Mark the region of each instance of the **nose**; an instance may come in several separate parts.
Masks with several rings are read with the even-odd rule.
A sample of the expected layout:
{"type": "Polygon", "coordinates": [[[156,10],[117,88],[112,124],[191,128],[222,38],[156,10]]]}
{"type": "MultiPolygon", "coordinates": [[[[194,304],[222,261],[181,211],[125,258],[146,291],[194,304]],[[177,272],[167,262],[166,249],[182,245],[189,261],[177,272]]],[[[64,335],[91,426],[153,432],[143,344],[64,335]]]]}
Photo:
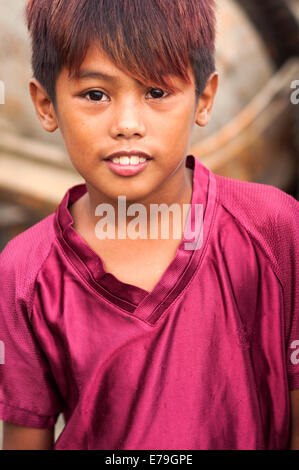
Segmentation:
{"type": "Polygon", "coordinates": [[[124,104],[116,109],[113,123],[111,129],[111,131],[113,138],[122,137],[129,138],[133,136],[139,136],[141,137],[145,135],[146,130],[143,113],[142,112],[141,107],[136,104],[131,103],[126,105],[124,104]]]}

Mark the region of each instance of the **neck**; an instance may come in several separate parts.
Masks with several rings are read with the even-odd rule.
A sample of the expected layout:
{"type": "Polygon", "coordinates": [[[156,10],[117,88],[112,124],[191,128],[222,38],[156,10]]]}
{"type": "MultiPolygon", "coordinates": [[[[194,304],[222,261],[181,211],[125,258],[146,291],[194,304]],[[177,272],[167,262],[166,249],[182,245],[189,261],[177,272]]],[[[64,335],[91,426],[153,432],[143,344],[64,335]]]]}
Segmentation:
{"type": "MultiPolygon", "coordinates": [[[[85,227],[84,231],[93,232],[96,225],[99,221],[99,217],[95,215],[96,207],[101,204],[109,204],[114,209],[115,221],[114,225],[116,234],[120,232],[127,234],[128,223],[138,215],[128,216],[127,213],[129,206],[135,203],[142,204],[146,211],[148,235],[150,234],[150,224],[154,222],[151,219],[151,204],[166,204],[168,208],[173,204],[177,204],[181,207],[182,221],[182,233],[185,226],[187,214],[183,209],[183,204],[191,204],[193,185],[193,171],[185,167],[185,162],[183,162],[184,167],[180,168],[167,180],[163,184],[156,192],[145,198],[137,201],[133,200],[122,199],[121,205],[118,200],[106,198],[99,193],[97,189],[86,183],[87,192],[81,199],[78,212],[80,215],[80,227],[85,227]],[[125,219],[120,218],[125,213],[125,219]]],[[[161,225],[161,218],[158,216],[158,233],[160,233],[161,225]]],[[[172,214],[170,211],[169,223],[172,227],[172,214]]],[[[78,217],[73,217],[75,222],[78,217]]],[[[77,229],[79,225],[75,223],[77,229]]]]}

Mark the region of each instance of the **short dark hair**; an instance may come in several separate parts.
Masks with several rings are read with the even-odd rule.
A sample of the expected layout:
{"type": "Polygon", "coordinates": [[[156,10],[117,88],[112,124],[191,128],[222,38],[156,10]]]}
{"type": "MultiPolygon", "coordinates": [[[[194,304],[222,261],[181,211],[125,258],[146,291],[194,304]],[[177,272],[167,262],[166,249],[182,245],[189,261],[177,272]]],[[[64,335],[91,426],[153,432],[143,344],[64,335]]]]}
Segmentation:
{"type": "Polygon", "coordinates": [[[62,68],[66,66],[71,74],[77,75],[89,47],[94,42],[98,42],[102,49],[117,66],[132,77],[146,84],[157,85],[172,93],[175,89],[167,75],[175,75],[190,83],[187,70],[190,62],[196,81],[196,94],[198,98],[204,90],[209,76],[215,69],[215,51],[216,9],[215,0],[27,0],[26,13],[27,26],[32,40],[32,63],[33,75],[45,89],[54,105],[56,104],[56,81],[62,68]]]}

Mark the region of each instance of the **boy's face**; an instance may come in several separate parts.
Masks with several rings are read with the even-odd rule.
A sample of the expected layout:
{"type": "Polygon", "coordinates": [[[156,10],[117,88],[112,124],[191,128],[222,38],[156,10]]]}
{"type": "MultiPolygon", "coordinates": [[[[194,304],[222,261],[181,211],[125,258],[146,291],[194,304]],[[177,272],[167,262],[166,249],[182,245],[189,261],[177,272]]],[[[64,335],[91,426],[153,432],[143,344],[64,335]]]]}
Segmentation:
{"type": "Polygon", "coordinates": [[[89,50],[79,70],[93,74],[77,79],[71,79],[66,68],[62,69],[56,84],[56,111],[41,85],[34,78],[30,82],[30,92],[40,120],[46,131],[53,132],[59,127],[72,162],[87,184],[91,188],[104,200],[117,200],[118,195],[124,195],[129,200],[146,200],[167,190],[169,182],[176,173],[177,184],[186,170],[184,163],[190,143],[191,134],[195,123],[204,127],[209,121],[212,107],[218,84],[218,72],[211,75],[205,91],[196,103],[195,82],[190,66],[189,71],[192,84],[187,84],[177,77],[173,77],[173,84],[180,89],[171,95],[156,87],[151,88],[133,79],[122,71],[94,44],[89,50]],[[152,158],[141,172],[133,176],[122,176],[113,172],[105,159],[114,152],[132,150],[145,152],[152,158]],[[114,76],[113,80],[105,80],[96,75],[98,73],[114,76]]]}

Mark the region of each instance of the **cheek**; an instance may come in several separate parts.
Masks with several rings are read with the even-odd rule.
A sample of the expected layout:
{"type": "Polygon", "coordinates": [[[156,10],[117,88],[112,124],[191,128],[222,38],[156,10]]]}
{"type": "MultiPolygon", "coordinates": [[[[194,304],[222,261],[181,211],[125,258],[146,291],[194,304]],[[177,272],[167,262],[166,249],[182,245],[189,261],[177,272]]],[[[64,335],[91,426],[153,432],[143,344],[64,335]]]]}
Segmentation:
{"type": "Polygon", "coordinates": [[[90,147],[90,141],[88,137],[88,133],[85,126],[76,122],[77,121],[71,119],[64,122],[62,136],[63,134],[64,143],[67,150],[69,156],[75,168],[82,174],[82,172],[88,170],[89,163],[91,163],[91,157],[92,155],[90,147]]]}
{"type": "Polygon", "coordinates": [[[163,133],[164,135],[170,143],[170,145],[174,148],[177,146],[181,147],[185,145],[185,140],[188,140],[193,127],[193,118],[194,112],[193,108],[189,107],[184,107],[177,110],[172,114],[170,119],[166,120],[168,125],[163,126],[163,133]]]}
{"type": "Polygon", "coordinates": [[[74,153],[82,153],[82,150],[90,148],[90,147],[94,141],[96,133],[91,127],[91,126],[87,124],[86,120],[78,118],[75,114],[69,114],[67,118],[64,121],[62,128],[62,132],[66,146],[70,150],[74,153]]]}
{"type": "Polygon", "coordinates": [[[76,107],[76,101],[69,98],[61,99],[59,105],[59,127],[66,145],[69,146],[76,147],[82,143],[86,144],[90,138],[92,142],[93,136],[96,132],[95,120],[81,111],[79,107],[76,107]]]}

